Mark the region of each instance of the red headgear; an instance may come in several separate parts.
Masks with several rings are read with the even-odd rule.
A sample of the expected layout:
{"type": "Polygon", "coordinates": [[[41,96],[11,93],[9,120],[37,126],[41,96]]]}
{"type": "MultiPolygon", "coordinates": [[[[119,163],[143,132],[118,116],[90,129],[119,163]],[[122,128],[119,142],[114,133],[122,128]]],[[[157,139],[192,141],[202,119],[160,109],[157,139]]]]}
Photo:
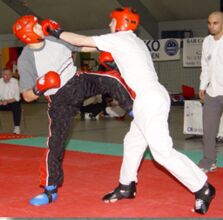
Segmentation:
{"type": "Polygon", "coordinates": [[[34,43],[38,43],[43,40],[43,38],[34,32],[33,27],[34,29],[35,24],[39,23],[38,22],[38,18],[32,15],[26,15],[21,17],[13,24],[13,32],[22,42],[27,44],[34,43]]]}
{"type": "Polygon", "coordinates": [[[114,69],[115,65],[114,60],[111,54],[111,53],[103,51],[102,51],[99,56],[98,60],[100,64],[109,70],[110,69],[114,69]]]}
{"type": "Polygon", "coordinates": [[[135,31],[137,29],[139,22],[139,14],[135,11],[132,9],[128,7],[123,7],[125,8],[119,8],[112,11],[110,16],[111,18],[115,18],[117,22],[116,27],[116,31],[124,31],[131,30],[135,31]]]}
{"type": "Polygon", "coordinates": [[[112,56],[111,53],[103,51],[102,51],[99,56],[98,61],[99,59],[99,63],[103,65],[105,61],[106,62],[113,62],[114,61],[112,56]]]}

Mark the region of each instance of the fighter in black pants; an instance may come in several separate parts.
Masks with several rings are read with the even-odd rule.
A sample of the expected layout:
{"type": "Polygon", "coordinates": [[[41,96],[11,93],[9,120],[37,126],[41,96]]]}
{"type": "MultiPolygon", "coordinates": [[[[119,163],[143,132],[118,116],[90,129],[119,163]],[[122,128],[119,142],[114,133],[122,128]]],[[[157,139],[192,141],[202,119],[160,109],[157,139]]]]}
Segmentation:
{"type": "Polygon", "coordinates": [[[50,20],[46,20],[39,24],[37,18],[31,15],[27,15],[18,19],[13,26],[14,33],[20,40],[26,44],[18,60],[18,68],[20,76],[20,87],[24,100],[28,102],[38,99],[40,95],[46,96],[49,102],[48,106],[49,128],[49,134],[47,142],[48,147],[42,161],[40,168],[40,185],[44,187],[45,191],[30,200],[30,204],[37,206],[44,205],[56,200],[58,195],[57,191],[63,180],[63,173],[62,164],[65,148],[65,142],[68,135],[70,125],[72,117],[78,112],[83,103],[86,98],[99,94],[103,94],[107,93],[119,101],[121,107],[128,111],[132,109],[132,96],[133,92],[128,88],[118,72],[114,71],[99,73],[91,73],[77,74],[71,55],[71,51],[84,51],[83,48],[74,46],[52,37],[45,37],[47,34],[45,30],[49,25],[58,25],[50,20]]]}

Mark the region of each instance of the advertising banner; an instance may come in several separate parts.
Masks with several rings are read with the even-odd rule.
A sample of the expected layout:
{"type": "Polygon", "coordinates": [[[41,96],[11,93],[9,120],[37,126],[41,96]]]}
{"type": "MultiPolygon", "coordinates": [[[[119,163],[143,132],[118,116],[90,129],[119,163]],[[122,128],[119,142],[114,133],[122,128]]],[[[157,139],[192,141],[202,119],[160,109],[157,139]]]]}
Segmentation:
{"type": "Polygon", "coordinates": [[[188,38],[183,40],[183,66],[186,67],[200,67],[201,65],[201,60],[202,46],[203,38],[188,38]]]}
{"type": "MultiPolygon", "coordinates": [[[[202,113],[202,106],[201,102],[197,100],[191,101],[186,100],[184,106],[184,120],[183,133],[186,134],[199,135],[203,135],[202,113]]],[[[220,123],[219,130],[217,137],[223,137],[223,117],[222,115],[220,123]]]]}
{"type": "Polygon", "coordinates": [[[161,39],[159,40],[149,40],[145,41],[146,44],[151,54],[153,61],[162,61],[175,60],[179,60],[180,58],[180,39],[161,39]]]}

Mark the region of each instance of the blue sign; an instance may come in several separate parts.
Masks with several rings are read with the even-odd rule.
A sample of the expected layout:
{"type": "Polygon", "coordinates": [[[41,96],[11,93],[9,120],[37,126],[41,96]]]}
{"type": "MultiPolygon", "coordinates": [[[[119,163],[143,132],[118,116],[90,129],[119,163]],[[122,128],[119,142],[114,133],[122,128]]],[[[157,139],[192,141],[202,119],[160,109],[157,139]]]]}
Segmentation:
{"type": "Polygon", "coordinates": [[[166,54],[169,54],[167,55],[172,56],[176,55],[179,49],[179,45],[177,41],[174,39],[171,39],[167,40],[164,47],[166,54]]]}

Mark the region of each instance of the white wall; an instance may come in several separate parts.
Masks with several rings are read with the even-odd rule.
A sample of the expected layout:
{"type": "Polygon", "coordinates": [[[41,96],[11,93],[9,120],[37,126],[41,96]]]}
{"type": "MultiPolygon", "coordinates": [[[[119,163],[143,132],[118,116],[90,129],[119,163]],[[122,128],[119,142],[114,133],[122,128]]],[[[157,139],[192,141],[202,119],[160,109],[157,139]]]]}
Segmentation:
{"type": "Polygon", "coordinates": [[[191,30],[193,31],[194,37],[199,37],[206,36],[208,32],[207,29],[207,20],[205,19],[202,19],[198,20],[186,20],[178,21],[160,22],[159,25],[159,36],[161,36],[161,31],[172,30],[191,30]]]}
{"type": "MultiPolygon", "coordinates": [[[[201,69],[199,68],[184,68],[183,65],[182,58],[180,61],[162,62],[155,62],[155,66],[161,83],[168,89],[169,93],[181,93],[181,85],[184,84],[191,86],[195,88],[195,92],[198,93],[199,87],[200,77],[200,73],[201,69]]],[[[194,37],[205,37],[207,34],[207,21],[208,20],[205,19],[201,20],[187,20],[181,21],[165,22],[161,22],[159,25],[159,36],[161,36],[161,31],[172,30],[192,30],[194,37]]],[[[182,50],[181,52],[181,58],[182,56],[182,50]]]]}
{"type": "Polygon", "coordinates": [[[23,45],[16,37],[15,38],[13,34],[8,34],[6,35],[0,35],[0,67],[2,67],[2,48],[13,47],[21,46],[23,45]]]}

